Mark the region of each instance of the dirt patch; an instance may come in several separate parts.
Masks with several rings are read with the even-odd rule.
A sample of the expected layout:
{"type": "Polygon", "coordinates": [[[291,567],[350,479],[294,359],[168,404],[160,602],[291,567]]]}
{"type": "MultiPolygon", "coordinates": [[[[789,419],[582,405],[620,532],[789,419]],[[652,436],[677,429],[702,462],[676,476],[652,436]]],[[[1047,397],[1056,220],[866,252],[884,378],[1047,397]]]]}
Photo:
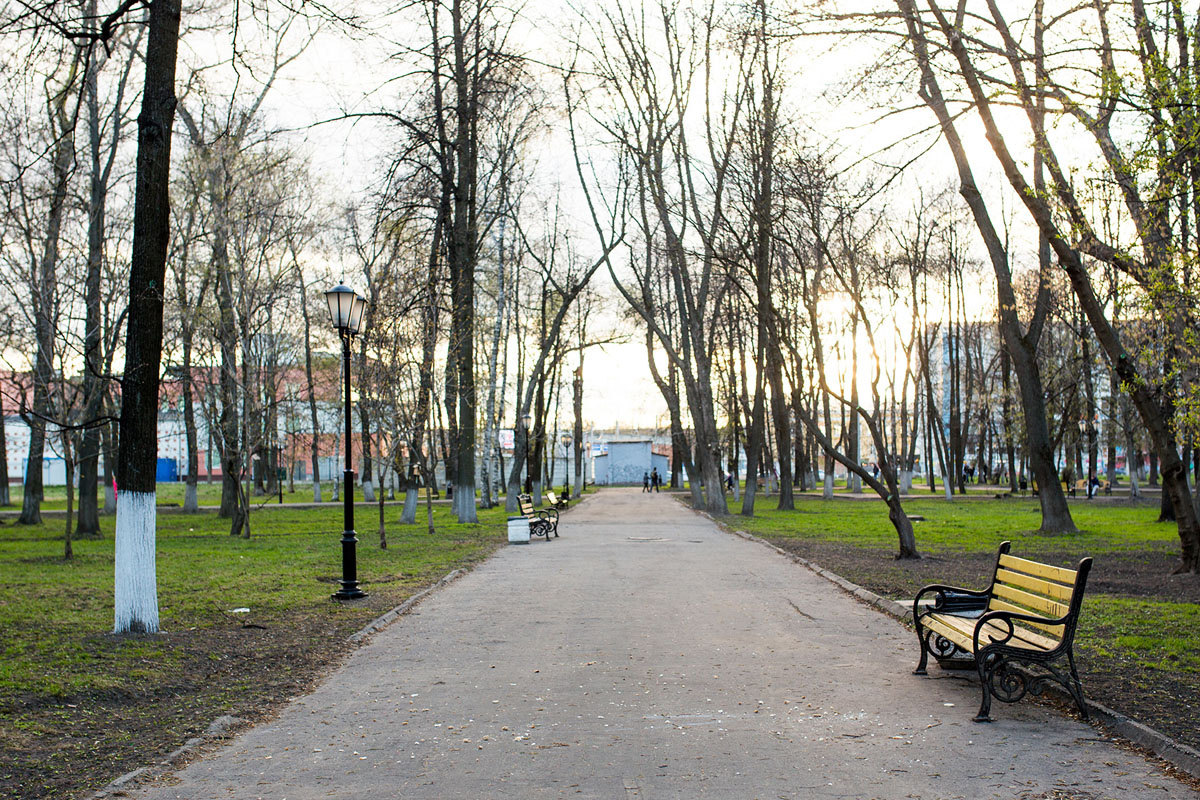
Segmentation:
{"type": "MultiPolygon", "coordinates": [[[[132,674],[109,689],[64,697],[36,695],[8,698],[0,704],[0,715],[11,721],[0,744],[6,762],[0,769],[0,798],[19,799],[84,797],[125,772],[157,762],[192,737],[201,735],[217,717],[227,714],[255,722],[272,717],[290,699],[306,693],[354,648],[345,640],[361,623],[360,615],[331,624],[327,612],[249,627],[233,622],[206,629],[161,633],[152,638],[159,653],[154,666],[158,681],[140,681],[132,674]]],[[[86,644],[99,657],[117,644],[117,637],[98,635],[86,644]]]]}
{"type": "MultiPolygon", "coordinates": [[[[1200,731],[1195,722],[1200,716],[1200,685],[1188,676],[1165,669],[1147,669],[1085,638],[1076,638],[1076,653],[1086,696],[1199,750],[1200,731]]],[[[939,583],[984,589],[995,563],[995,554],[945,554],[916,561],[896,561],[891,550],[857,548],[827,542],[768,537],[774,544],[887,598],[911,598],[924,584],[939,583]]],[[[1108,594],[1139,599],[1200,604],[1200,577],[1170,575],[1179,558],[1159,551],[1110,553],[1096,561],[1088,581],[1087,593],[1108,594]]],[[[1061,565],[1076,562],[1078,557],[1068,553],[1051,551],[1040,553],[1036,559],[1061,565]]],[[[1105,637],[1103,626],[1096,631],[1098,639],[1105,637]]]]}

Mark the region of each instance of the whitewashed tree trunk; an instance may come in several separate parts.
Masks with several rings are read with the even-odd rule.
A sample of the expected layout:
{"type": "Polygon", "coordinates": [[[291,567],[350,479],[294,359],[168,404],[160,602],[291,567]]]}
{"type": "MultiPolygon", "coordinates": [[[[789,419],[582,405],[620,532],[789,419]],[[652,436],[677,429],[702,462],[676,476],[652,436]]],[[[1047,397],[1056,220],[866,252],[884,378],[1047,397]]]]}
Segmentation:
{"type": "Polygon", "coordinates": [[[415,524],[418,505],[418,489],[410,483],[409,487],[406,492],[405,497],[401,520],[401,524],[415,524]]]}
{"type": "Polygon", "coordinates": [[[114,632],[153,633],[159,630],[159,616],[156,581],[156,493],[120,491],[117,498],[114,585],[114,632]]]}

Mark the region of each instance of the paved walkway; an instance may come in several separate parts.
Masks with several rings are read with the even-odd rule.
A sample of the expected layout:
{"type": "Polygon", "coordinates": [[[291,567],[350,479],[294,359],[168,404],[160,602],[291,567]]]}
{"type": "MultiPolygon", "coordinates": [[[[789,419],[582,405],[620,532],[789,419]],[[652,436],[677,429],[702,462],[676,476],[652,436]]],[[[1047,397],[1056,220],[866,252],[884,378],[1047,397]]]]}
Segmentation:
{"type": "Polygon", "coordinates": [[[895,621],[835,590],[827,581],[760,545],[731,536],[666,496],[605,490],[562,517],[560,540],[510,547],[426,601],[359,650],[317,691],[291,705],[276,721],[247,731],[217,752],[133,796],[149,800],[375,798],[559,798],[972,798],[1196,798],[1196,794],[1132,754],[1103,740],[1096,730],[1033,704],[996,705],[991,725],[971,723],[979,699],[974,684],[932,668],[926,679],[909,674],[918,654],[914,635],[895,621]]]}

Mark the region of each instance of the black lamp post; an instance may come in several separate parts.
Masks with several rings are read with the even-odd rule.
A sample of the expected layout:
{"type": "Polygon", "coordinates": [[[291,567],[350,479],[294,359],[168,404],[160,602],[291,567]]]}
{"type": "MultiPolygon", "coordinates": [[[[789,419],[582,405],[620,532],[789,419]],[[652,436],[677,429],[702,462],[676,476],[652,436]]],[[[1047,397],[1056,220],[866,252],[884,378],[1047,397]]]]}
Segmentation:
{"type": "Polygon", "coordinates": [[[526,470],[525,493],[532,494],[531,435],[531,425],[532,417],[530,413],[525,413],[522,417],[522,421],[525,433],[526,443],[524,458],[526,466],[526,470]]]}
{"type": "Polygon", "coordinates": [[[344,500],[344,529],[342,537],[342,571],[341,588],[331,596],[336,600],[351,600],[367,597],[366,593],[359,587],[356,575],[356,547],[357,541],[353,519],[353,489],[355,473],[352,468],[351,444],[352,436],[351,387],[351,340],[360,330],[367,301],[358,295],[350,288],[341,283],[326,293],[332,324],[338,330],[342,343],[345,390],[345,464],[343,484],[344,500]]]}
{"type": "Polygon", "coordinates": [[[281,444],[275,444],[276,455],[275,464],[275,479],[277,484],[279,504],[283,505],[283,460],[284,446],[281,444]]]}

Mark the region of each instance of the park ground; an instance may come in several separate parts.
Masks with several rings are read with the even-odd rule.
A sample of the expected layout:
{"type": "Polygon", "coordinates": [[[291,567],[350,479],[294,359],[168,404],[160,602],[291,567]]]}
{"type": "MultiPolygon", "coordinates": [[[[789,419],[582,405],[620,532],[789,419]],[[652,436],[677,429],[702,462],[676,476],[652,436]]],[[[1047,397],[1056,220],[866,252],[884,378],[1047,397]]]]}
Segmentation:
{"type": "MultiPolygon", "coordinates": [[[[399,507],[387,506],[388,549],[379,549],[375,506],[358,505],[359,573],[371,597],[348,608],[327,600],[337,582],[341,507],[257,509],[251,539],[231,539],[215,514],[160,514],[158,572],[164,633],[156,636],[110,636],[112,583],[111,518],[105,519],[104,539],[76,542],[72,561],[62,560],[62,518],[48,515],[43,526],[18,527],[8,518],[0,523],[0,649],[0,798],[77,797],[169,752],[225,713],[255,722],[273,716],[288,699],[304,693],[351,650],[346,638],[373,618],[457,568],[480,562],[504,542],[504,509],[482,511],[479,525],[457,525],[444,505],[435,505],[436,532],[398,524],[399,507]]],[[[1066,565],[1088,554],[1096,559],[1077,643],[1087,696],[1197,748],[1200,740],[1194,721],[1200,712],[1200,581],[1194,576],[1171,576],[1179,544],[1173,526],[1154,522],[1158,506],[1121,500],[1071,501],[1080,534],[1039,536],[1036,500],[999,499],[983,491],[960,500],[918,499],[905,504],[909,513],[926,518],[915,526],[921,561],[894,561],[895,539],[881,502],[800,498],[795,512],[774,511],[775,497],[760,498],[757,518],[728,517],[726,524],[760,536],[886,597],[908,599],[926,582],[981,586],[988,578],[999,541],[1012,539],[1015,553],[1066,565]]],[[[312,495],[298,490],[290,501],[312,495]]]]}

